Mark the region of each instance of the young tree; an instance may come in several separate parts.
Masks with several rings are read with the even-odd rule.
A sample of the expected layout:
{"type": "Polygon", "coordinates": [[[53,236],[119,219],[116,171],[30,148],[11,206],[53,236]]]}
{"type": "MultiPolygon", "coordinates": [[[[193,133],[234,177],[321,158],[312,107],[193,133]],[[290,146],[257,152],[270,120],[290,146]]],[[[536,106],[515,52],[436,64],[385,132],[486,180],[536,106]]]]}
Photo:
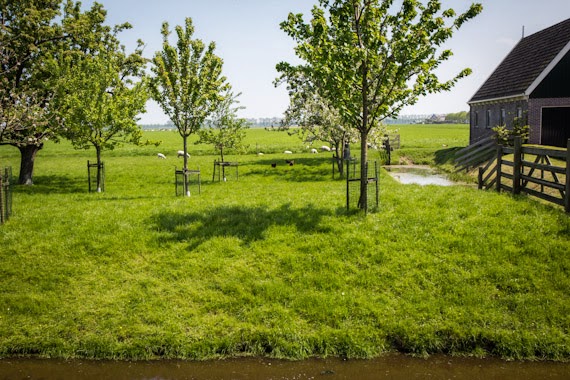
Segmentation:
{"type": "Polygon", "coordinates": [[[159,103],[165,113],[176,126],[183,140],[184,160],[184,189],[186,196],[190,196],[188,185],[187,141],[189,136],[197,132],[216,109],[223,98],[222,94],[229,88],[226,79],[222,74],[223,60],[214,54],[215,46],[213,42],[206,47],[200,39],[192,39],[194,32],[194,27],[190,18],[186,18],[184,28],[177,25],[175,29],[178,39],[176,45],[170,45],[168,38],[170,34],[168,22],[163,23],[161,32],[163,37],[163,50],[154,54],[152,70],[154,74],[149,86],[153,99],[159,103]]]}
{"type": "Polygon", "coordinates": [[[224,162],[224,153],[226,149],[234,149],[238,150],[243,148],[243,141],[246,134],[246,130],[249,126],[246,120],[237,116],[237,110],[244,108],[234,105],[238,103],[237,98],[240,94],[235,95],[228,89],[224,98],[214,112],[210,124],[208,128],[203,128],[198,131],[199,139],[196,144],[204,143],[213,145],[220,155],[221,162],[224,162]]]}
{"type": "Polygon", "coordinates": [[[141,55],[142,41],[133,54],[127,55],[124,46],[120,45],[116,35],[120,31],[131,26],[125,23],[114,28],[113,34],[107,34],[98,47],[94,46],[90,54],[81,53],[66,55],[59,61],[60,77],[57,95],[59,108],[65,123],[65,128],[62,134],[69,139],[76,149],[87,149],[91,146],[95,147],[97,162],[97,193],[102,191],[101,175],[102,165],[101,154],[104,149],[112,149],[125,142],[139,144],[143,133],[137,123],[137,116],[145,111],[145,105],[148,98],[143,73],[145,62],[141,55]]]}
{"type": "Polygon", "coordinates": [[[320,5],[313,8],[311,22],[305,23],[302,14],[289,14],[287,21],[281,23],[281,28],[298,43],[294,52],[306,63],[296,66],[283,62],[276,65],[283,78],[293,78],[300,72],[315,83],[319,94],[338,110],[344,122],[359,133],[361,152],[361,178],[359,207],[365,210],[367,206],[367,177],[365,164],[368,157],[368,137],[371,130],[379,127],[385,118],[397,116],[404,106],[415,104],[420,96],[450,90],[457,81],[471,72],[467,68],[451,79],[441,83],[435,72],[440,64],[450,58],[452,54],[450,50],[440,48],[464,22],[476,16],[482,9],[481,4],[472,4],[466,12],[459,15],[452,9],[442,10],[440,0],[430,0],[425,4],[419,0],[403,0],[401,6],[393,12],[393,0],[319,0],[320,5]]]}

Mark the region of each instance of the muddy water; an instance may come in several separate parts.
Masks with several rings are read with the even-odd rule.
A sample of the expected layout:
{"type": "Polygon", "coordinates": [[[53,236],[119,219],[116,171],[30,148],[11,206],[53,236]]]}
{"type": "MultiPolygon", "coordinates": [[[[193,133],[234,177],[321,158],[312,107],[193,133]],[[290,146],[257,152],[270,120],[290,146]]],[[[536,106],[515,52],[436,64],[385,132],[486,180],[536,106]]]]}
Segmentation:
{"type": "Polygon", "coordinates": [[[495,359],[477,359],[436,356],[426,359],[412,358],[401,355],[391,355],[373,360],[353,360],[325,359],[294,362],[255,358],[200,362],[177,361],[131,362],[74,360],[70,361],[29,359],[0,359],[0,380],[39,379],[46,380],[61,379],[96,380],[104,379],[131,380],[220,379],[250,380],[283,379],[322,379],[327,380],[356,379],[360,380],[377,379],[391,379],[398,380],[411,379],[510,380],[570,379],[570,363],[532,362],[508,362],[495,359]]]}
{"type": "Polygon", "coordinates": [[[385,167],[391,176],[403,184],[435,185],[444,186],[451,186],[455,183],[449,180],[445,176],[438,174],[432,169],[430,167],[422,166],[392,166],[390,167],[385,167]]]}

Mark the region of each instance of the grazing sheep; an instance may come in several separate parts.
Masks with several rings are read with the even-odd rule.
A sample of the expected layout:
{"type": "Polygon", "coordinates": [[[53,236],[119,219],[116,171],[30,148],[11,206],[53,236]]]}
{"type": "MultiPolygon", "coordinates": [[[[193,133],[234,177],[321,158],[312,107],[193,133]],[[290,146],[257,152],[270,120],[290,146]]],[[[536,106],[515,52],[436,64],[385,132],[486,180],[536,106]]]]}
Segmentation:
{"type": "MultiPolygon", "coordinates": [[[[178,151],[177,152],[177,157],[184,157],[184,151],[180,150],[178,151]]],[[[188,153],[186,153],[187,157],[190,158],[190,154],[188,153]]]]}
{"type": "Polygon", "coordinates": [[[285,149],[284,154],[292,154],[292,151],[286,150],[285,149]]]}
{"type": "Polygon", "coordinates": [[[294,164],[294,160],[285,160],[285,161],[289,166],[293,166],[294,164]]]}
{"type": "Polygon", "coordinates": [[[318,154],[318,153],[317,149],[313,148],[312,148],[310,152],[313,154],[318,154]]]}
{"type": "Polygon", "coordinates": [[[320,147],[321,151],[325,151],[330,152],[331,150],[331,148],[325,145],[320,147]]]}
{"type": "Polygon", "coordinates": [[[261,152],[258,152],[257,154],[258,156],[262,156],[265,154],[261,152]]]}
{"type": "Polygon", "coordinates": [[[157,157],[161,159],[166,159],[166,156],[164,154],[160,153],[159,154],[158,152],[157,157]]]}

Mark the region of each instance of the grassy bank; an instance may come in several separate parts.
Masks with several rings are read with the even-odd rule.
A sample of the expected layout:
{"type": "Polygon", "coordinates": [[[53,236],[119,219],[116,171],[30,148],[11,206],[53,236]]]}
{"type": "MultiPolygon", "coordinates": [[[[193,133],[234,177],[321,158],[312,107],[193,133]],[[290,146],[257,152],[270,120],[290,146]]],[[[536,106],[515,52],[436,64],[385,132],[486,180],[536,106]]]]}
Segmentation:
{"type": "MultiPolygon", "coordinates": [[[[372,357],[393,350],[418,354],[442,353],[561,360],[570,360],[570,217],[559,209],[521,197],[479,191],[469,186],[447,187],[402,185],[381,172],[380,212],[363,217],[344,213],[344,182],[331,179],[330,155],[301,153],[302,145],[289,135],[250,130],[250,145],[264,145],[265,156],[250,154],[228,158],[240,162],[238,181],[231,177],[224,183],[211,183],[213,157],[207,147],[193,146],[191,167],[203,170],[202,194],[186,198],[175,197],[173,181],[179,137],[171,132],[149,132],[149,138],[163,141],[162,147],[127,147],[104,153],[107,172],[106,193],[87,194],[86,159],[93,159],[93,151],[73,151],[68,144],[50,144],[38,155],[34,187],[15,189],[13,218],[0,229],[0,356],[27,355],[121,359],[178,358],[202,359],[223,356],[262,355],[300,359],[310,356],[372,357]],[[287,166],[285,162],[284,149],[294,150],[295,166],[287,166]],[[158,150],[168,155],[166,161],[155,158],[158,150]]],[[[402,148],[435,159],[437,151],[461,145],[450,137],[440,141],[436,132],[422,129],[426,139],[435,139],[429,149],[411,145],[415,138],[402,138],[402,148]]],[[[0,146],[0,165],[18,166],[18,150],[0,146]]]]}

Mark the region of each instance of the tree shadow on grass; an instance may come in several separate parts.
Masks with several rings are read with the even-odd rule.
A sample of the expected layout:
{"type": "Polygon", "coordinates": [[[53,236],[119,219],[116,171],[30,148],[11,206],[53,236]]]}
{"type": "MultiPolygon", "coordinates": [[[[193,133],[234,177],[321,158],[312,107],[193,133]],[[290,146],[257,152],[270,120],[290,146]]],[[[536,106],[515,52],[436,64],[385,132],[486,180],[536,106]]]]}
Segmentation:
{"type": "MultiPolygon", "coordinates": [[[[15,191],[19,193],[32,194],[63,194],[88,193],[88,187],[87,178],[81,178],[58,175],[37,175],[33,177],[33,186],[16,185],[15,191]]],[[[17,177],[14,178],[14,183],[17,183],[17,177]]]]}
{"type": "Polygon", "coordinates": [[[294,226],[300,234],[323,233],[330,232],[330,228],[321,225],[322,217],[332,215],[331,210],[315,208],[310,205],[297,209],[292,208],[288,203],[276,209],[270,209],[266,206],[247,207],[235,206],[223,206],[198,212],[162,212],[152,217],[152,225],[163,235],[158,239],[162,242],[189,242],[188,250],[193,250],[206,241],[219,237],[236,237],[246,244],[266,239],[266,230],[273,226],[294,226]]]}

